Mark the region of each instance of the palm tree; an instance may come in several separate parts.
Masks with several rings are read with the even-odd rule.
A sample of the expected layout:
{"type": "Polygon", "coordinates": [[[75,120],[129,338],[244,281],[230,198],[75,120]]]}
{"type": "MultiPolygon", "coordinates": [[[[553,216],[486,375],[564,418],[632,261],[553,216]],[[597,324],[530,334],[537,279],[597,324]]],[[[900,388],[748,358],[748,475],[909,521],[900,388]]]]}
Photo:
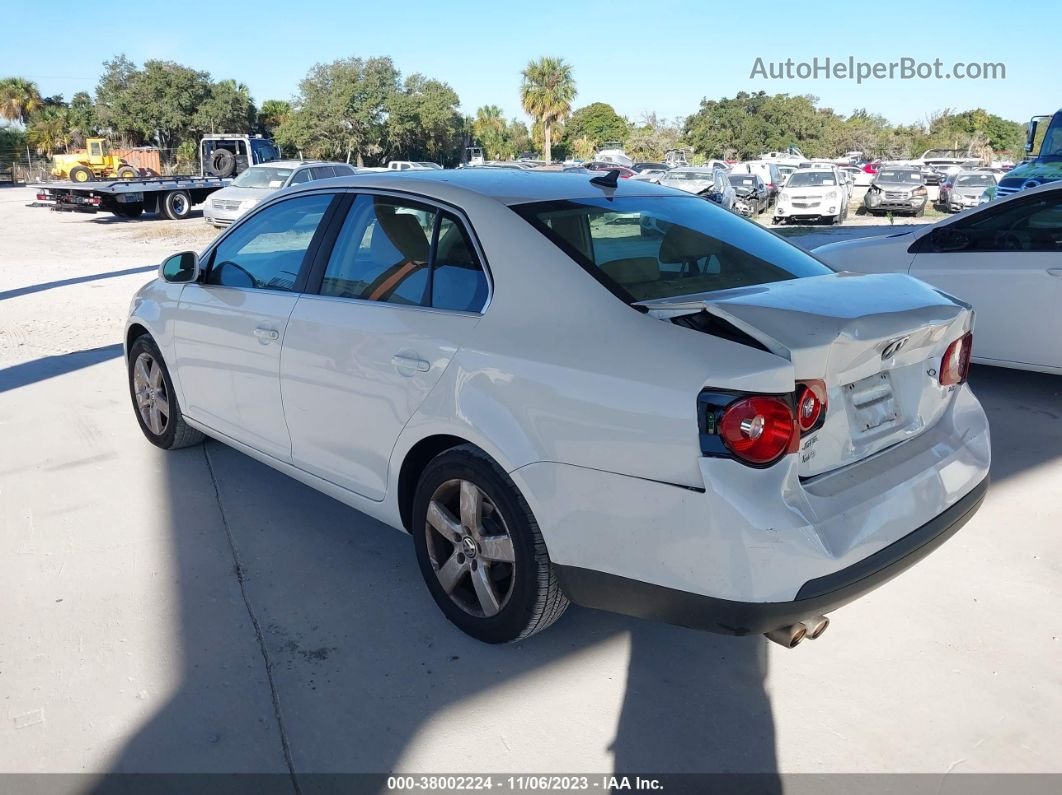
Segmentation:
{"type": "Polygon", "coordinates": [[[567,118],[571,111],[571,104],[576,94],[576,89],[571,66],[560,58],[544,57],[536,61],[530,62],[522,73],[523,79],[520,90],[521,102],[524,109],[534,120],[542,125],[544,158],[548,162],[552,161],[551,136],[553,126],[567,118]]]}
{"type": "Polygon", "coordinates": [[[0,80],[0,117],[10,122],[17,122],[24,126],[28,118],[43,107],[43,102],[36,83],[16,76],[0,80]]]}
{"type": "Polygon", "coordinates": [[[502,109],[496,105],[488,105],[479,108],[472,123],[472,131],[474,136],[484,148],[488,157],[499,159],[503,154],[505,134],[507,129],[507,123],[503,115],[502,109]]]}

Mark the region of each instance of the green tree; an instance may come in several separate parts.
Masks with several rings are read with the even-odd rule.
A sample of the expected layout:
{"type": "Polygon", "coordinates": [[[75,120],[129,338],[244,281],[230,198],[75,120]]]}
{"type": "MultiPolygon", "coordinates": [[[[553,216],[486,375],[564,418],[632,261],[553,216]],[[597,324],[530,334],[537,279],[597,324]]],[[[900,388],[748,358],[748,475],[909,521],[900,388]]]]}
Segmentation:
{"type": "Polygon", "coordinates": [[[586,139],[591,142],[595,151],[604,143],[614,141],[625,144],[631,128],[626,119],[618,115],[611,105],[600,101],[574,110],[565,125],[565,135],[570,140],[586,139]]]}
{"type": "Polygon", "coordinates": [[[400,90],[394,92],[387,104],[387,148],[392,156],[413,160],[424,159],[452,163],[457,161],[462,143],[463,120],[458,110],[459,102],[458,94],[447,84],[416,73],[407,77],[400,90]]]}
{"type": "Polygon", "coordinates": [[[193,120],[193,126],[203,133],[245,133],[253,127],[258,116],[247,86],[232,80],[223,80],[208,86],[208,96],[198,109],[193,120]]]}
{"type": "Polygon", "coordinates": [[[487,159],[506,159],[514,156],[510,146],[508,124],[500,107],[496,105],[487,105],[477,109],[476,115],[472,123],[472,132],[474,139],[484,148],[484,154],[487,159]]]}
{"type": "Polygon", "coordinates": [[[292,112],[291,104],[283,100],[265,100],[259,110],[257,121],[259,127],[264,134],[273,135],[276,129],[288,119],[292,112]]]}
{"type": "Polygon", "coordinates": [[[677,124],[657,117],[655,113],[648,113],[643,116],[642,123],[631,130],[626,141],[625,149],[628,155],[636,160],[649,161],[661,161],[669,150],[681,148],[683,144],[683,131],[677,124]]]}
{"type": "Polygon", "coordinates": [[[543,155],[548,162],[552,160],[552,133],[555,126],[562,124],[571,112],[571,103],[577,94],[571,66],[561,58],[544,57],[528,64],[523,71],[520,95],[522,107],[542,129],[543,155]]]}
{"type": "Polygon", "coordinates": [[[32,115],[43,107],[44,103],[36,83],[21,77],[14,76],[0,80],[0,118],[25,126],[32,115]]]}
{"type": "Polygon", "coordinates": [[[303,152],[310,157],[348,159],[355,157],[359,165],[364,165],[365,158],[377,158],[383,153],[386,133],[386,116],[390,100],[399,89],[399,73],[389,58],[347,58],[324,64],[316,64],[301,82],[292,113],[277,129],[275,135],[279,143],[303,152]]]}
{"type": "Polygon", "coordinates": [[[38,153],[50,155],[60,149],[65,150],[71,145],[72,131],[72,115],[69,107],[50,105],[34,114],[32,122],[27,129],[27,138],[30,145],[36,149],[38,153]]]}

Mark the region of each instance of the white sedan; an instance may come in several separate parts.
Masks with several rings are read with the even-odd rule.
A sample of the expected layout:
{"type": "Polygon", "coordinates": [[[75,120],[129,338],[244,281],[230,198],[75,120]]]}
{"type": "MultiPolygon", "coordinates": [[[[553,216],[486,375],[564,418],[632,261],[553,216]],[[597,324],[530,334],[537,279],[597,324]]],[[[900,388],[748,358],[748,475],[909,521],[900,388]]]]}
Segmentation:
{"type": "Polygon", "coordinates": [[[815,249],[815,255],[839,270],[867,273],[907,272],[971,304],[976,312],[977,342],[973,357],[974,362],[1062,375],[1062,184],[1052,183],[971,209],[931,226],[915,227],[897,234],[835,243],[815,249]]]}
{"type": "Polygon", "coordinates": [[[133,300],[125,340],[131,394],[138,422],[149,441],[164,449],[191,445],[208,435],[411,535],[429,594],[454,625],[486,642],[525,638],[554,622],[571,602],[733,634],[762,633],[788,646],[822,634],[826,612],[863,594],[917,561],[958,529],[979,506],[987,488],[990,434],[982,408],[966,385],[972,316],[968,308],[907,276],[840,276],[786,241],[702,199],[650,184],[586,175],[471,169],[348,177],[281,191],[239,220],[202,252],[173,255],[133,300]]]}

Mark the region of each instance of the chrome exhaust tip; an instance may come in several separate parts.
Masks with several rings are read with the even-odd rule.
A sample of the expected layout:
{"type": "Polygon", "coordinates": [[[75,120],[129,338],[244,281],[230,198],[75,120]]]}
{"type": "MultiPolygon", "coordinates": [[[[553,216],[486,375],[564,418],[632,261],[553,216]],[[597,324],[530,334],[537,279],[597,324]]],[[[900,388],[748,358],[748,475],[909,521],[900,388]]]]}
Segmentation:
{"type": "Polygon", "coordinates": [[[766,638],[785,647],[790,649],[795,647],[804,640],[808,633],[808,628],[802,622],[780,628],[764,633],[766,638]]]}
{"type": "Polygon", "coordinates": [[[829,625],[830,621],[828,617],[824,616],[817,616],[805,620],[801,622],[806,629],[806,638],[813,640],[819,638],[825,632],[829,625]]]}

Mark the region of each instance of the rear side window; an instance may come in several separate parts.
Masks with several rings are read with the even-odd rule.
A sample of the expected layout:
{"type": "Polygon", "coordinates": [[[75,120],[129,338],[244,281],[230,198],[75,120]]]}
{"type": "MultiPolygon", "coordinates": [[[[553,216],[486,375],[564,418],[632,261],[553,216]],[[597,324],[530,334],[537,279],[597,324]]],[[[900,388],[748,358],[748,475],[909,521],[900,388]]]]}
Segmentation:
{"type": "Polygon", "coordinates": [[[332,166],[316,166],[312,168],[312,178],[315,180],[329,178],[335,176],[335,172],[332,166]]]}
{"type": "Polygon", "coordinates": [[[517,205],[514,210],[627,303],[688,295],[832,273],[829,268],[805,252],[764,229],[700,198],[662,197],[598,198],[517,205]]]}
{"type": "Polygon", "coordinates": [[[429,206],[387,197],[362,195],[356,199],[349,212],[331,253],[320,290],[323,295],[472,312],[481,310],[486,301],[487,283],[485,272],[462,224],[453,216],[429,206]]]}

